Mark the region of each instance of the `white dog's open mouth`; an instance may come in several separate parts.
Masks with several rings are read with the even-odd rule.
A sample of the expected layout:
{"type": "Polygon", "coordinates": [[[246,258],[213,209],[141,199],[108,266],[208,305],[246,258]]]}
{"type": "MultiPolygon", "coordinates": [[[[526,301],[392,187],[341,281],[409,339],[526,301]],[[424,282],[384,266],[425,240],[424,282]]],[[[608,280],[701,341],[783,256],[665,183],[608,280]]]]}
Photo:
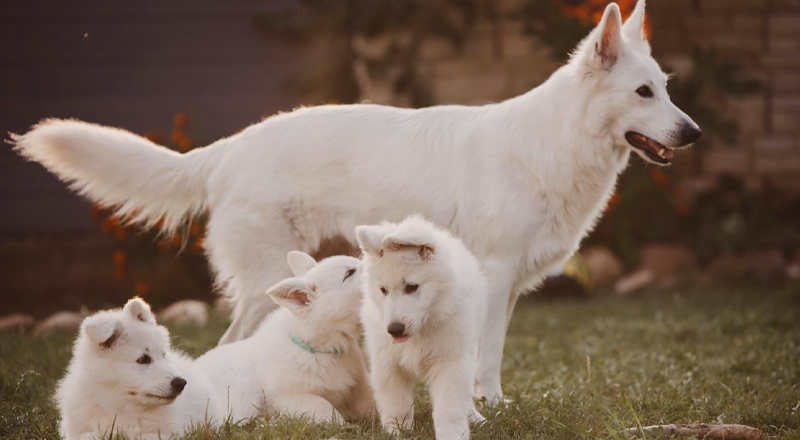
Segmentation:
{"type": "Polygon", "coordinates": [[[673,157],[673,150],[654,140],[637,132],[631,131],[625,132],[625,137],[631,146],[641,151],[651,160],[656,163],[666,165],[670,164],[673,157]]]}
{"type": "Polygon", "coordinates": [[[398,344],[406,342],[409,338],[409,336],[402,336],[398,337],[392,337],[392,343],[394,344],[398,344]]]}

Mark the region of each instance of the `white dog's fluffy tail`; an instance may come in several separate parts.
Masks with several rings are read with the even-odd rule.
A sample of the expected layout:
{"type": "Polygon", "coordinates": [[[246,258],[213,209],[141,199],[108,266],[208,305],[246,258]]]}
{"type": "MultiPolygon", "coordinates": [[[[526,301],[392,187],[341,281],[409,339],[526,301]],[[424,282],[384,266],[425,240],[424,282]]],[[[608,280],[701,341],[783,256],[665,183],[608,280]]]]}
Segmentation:
{"type": "Polygon", "coordinates": [[[127,131],[73,120],[50,119],[41,122],[24,135],[12,135],[15,150],[28,159],[39,162],[81,194],[102,206],[114,206],[118,214],[132,221],[141,221],[151,226],[163,219],[163,231],[172,231],[186,218],[205,209],[207,197],[206,179],[213,164],[213,154],[217,149],[208,147],[180,154],[127,131]]]}

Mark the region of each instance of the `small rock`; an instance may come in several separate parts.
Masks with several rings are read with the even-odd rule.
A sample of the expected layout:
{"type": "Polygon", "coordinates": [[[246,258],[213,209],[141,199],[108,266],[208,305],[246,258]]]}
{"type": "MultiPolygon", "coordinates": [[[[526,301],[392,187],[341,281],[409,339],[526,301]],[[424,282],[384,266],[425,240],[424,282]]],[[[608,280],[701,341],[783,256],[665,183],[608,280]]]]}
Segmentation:
{"type": "Polygon", "coordinates": [[[224,316],[230,316],[233,311],[234,305],[232,300],[228,297],[224,295],[220,295],[214,302],[214,307],[218,312],[224,316]]]}
{"type": "Polygon", "coordinates": [[[641,252],[641,269],[649,270],[657,280],[673,282],[677,279],[689,279],[695,275],[697,271],[697,263],[693,253],[683,246],[675,245],[660,245],[656,244],[644,246],[641,252]]]}
{"type": "Polygon", "coordinates": [[[12,314],[0,318],[0,331],[16,331],[20,333],[24,333],[31,329],[35,324],[35,320],[31,315],[23,314],[12,314]]]}
{"type": "Polygon", "coordinates": [[[729,254],[723,255],[712,261],[709,265],[709,271],[715,279],[723,281],[737,280],[774,281],[782,279],[786,274],[783,257],[779,251],[775,250],[764,250],[742,254],[729,254]]]}
{"type": "Polygon", "coordinates": [[[623,265],[619,260],[611,251],[604,247],[600,246],[594,246],[588,248],[581,252],[590,271],[593,283],[596,288],[604,288],[611,287],[623,275],[623,265]]]}
{"type": "Polygon", "coordinates": [[[641,269],[618,280],[614,287],[615,293],[619,295],[625,295],[650,285],[655,279],[653,272],[647,269],[641,269]]]}
{"type": "Polygon", "coordinates": [[[38,323],[35,327],[33,333],[34,335],[38,336],[60,331],[69,332],[75,332],[79,329],[80,325],[84,318],[83,314],[71,311],[59,311],[49,316],[38,323]]]}
{"type": "Polygon", "coordinates": [[[195,323],[203,326],[207,322],[208,316],[208,305],[204,302],[197,300],[182,300],[174,303],[164,309],[157,315],[159,320],[178,324],[191,323],[195,323]]]}

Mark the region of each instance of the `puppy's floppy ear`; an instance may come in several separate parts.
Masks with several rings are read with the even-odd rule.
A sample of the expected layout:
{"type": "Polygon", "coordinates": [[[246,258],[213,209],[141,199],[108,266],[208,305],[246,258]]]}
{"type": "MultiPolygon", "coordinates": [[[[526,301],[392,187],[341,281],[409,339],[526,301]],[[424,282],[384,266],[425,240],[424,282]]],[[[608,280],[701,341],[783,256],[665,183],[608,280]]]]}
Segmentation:
{"type": "Polygon", "coordinates": [[[429,261],[434,257],[436,250],[431,236],[423,231],[418,231],[401,228],[399,230],[387,235],[382,242],[382,247],[389,252],[406,252],[410,255],[423,261],[429,261]]]}
{"type": "Polygon", "coordinates": [[[121,335],[123,328],[122,323],[113,312],[100,312],[84,320],[81,326],[81,332],[85,335],[94,343],[102,348],[107,349],[111,348],[121,335]]]}
{"type": "Polygon", "coordinates": [[[645,6],[646,0],[639,0],[636,5],[634,10],[630,17],[626,21],[622,28],[622,33],[627,41],[637,48],[644,51],[649,54],[650,52],[650,46],[647,39],[647,35],[645,27],[645,6]]]}
{"type": "Polygon", "coordinates": [[[623,42],[621,31],[621,16],[619,8],[616,3],[611,3],[606,8],[599,24],[593,31],[587,43],[586,51],[589,65],[599,69],[610,70],[616,62],[621,51],[623,42]]]}
{"type": "Polygon", "coordinates": [[[356,227],[356,232],[357,240],[361,249],[364,253],[368,253],[375,256],[380,256],[383,254],[382,243],[385,236],[395,228],[394,224],[385,223],[387,224],[375,225],[364,225],[356,227]]]}
{"type": "Polygon", "coordinates": [[[282,281],[268,290],[267,292],[272,298],[275,303],[292,311],[300,311],[306,308],[313,300],[315,296],[315,286],[307,281],[299,278],[289,278],[282,281]]]}
{"type": "Polygon", "coordinates": [[[150,306],[145,301],[138,297],[134,297],[127,302],[123,309],[123,311],[139,321],[150,324],[155,324],[155,317],[151,310],[150,306]]]}
{"type": "Polygon", "coordinates": [[[297,277],[302,277],[317,264],[313,257],[301,251],[290,251],[287,256],[287,261],[293,273],[297,277]]]}

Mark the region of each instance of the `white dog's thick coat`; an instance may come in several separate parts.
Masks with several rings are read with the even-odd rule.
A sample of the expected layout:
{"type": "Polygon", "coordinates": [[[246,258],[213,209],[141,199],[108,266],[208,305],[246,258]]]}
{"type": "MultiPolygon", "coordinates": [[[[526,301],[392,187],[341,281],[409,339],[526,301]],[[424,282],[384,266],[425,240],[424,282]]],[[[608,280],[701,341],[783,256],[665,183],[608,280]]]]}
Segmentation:
{"type": "Polygon", "coordinates": [[[304,416],[317,421],[341,421],[340,411],[357,418],[371,410],[373,402],[363,355],[359,346],[359,316],[354,312],[361,303],[359,260],[351,257],[331,257],[317,264],[312,257],[300,252],[290,252],[288,260],[298,278],[286,279],[269,290],[275,301],[284,306],[267,317],[254,335],[244,340],[214,348],[195,361],[170,348],[168,331],[156,323],[148,305],[138,298],[132,300],[122,309],[100,312],[84,320],[67,373],[59,385],[56,395],[61,416],[61,435],[68,440],[98,438],[112,430],[143,438],[167,438],[197,424],[216,425],[229,418],[236,421],[268,415],[304,416]],[[313,354],[294,344],[292,335],[321,351],[336,350],[339,354],[313,354]],[[185,388],[175,396],[170,390],[170,381],[175,378],[185,379],[185,388]],[[150,358],[145,365],[136,361],[145,354],[150,358]]]}
{"type": "Polygon", "coordinates": [[[630,130],[642,133],[670,148],[681,147],[680,127],[695,124],[668,100],[665,77],[652,57],[643,33],[644,4],[642,0],[623,29],[617,5],[609,5],[600,24],[581,45],[571,60],[540,86],[519,97],[481,107],[441,106],[415,110],[372,105],[319,106],[276,115],[207,147],[180,155],[122,130],[67,120],[46,120],[15,140],[18,153],[41,163],[90,199],[152,223],[164,217],[166,227],[173,227],[186,217],[207,207],[211,213],[205,245],[218,283],[236,298],[233,322],[221,342],[231,342],[249,336],[273,306],[261,293],[289,274],[283,263],[284,254],[297,248],[310,253],[326,238],[341,235],[354,244],[355,225],[397,221],[415,212],[460,237],[481,262],[492,292],[485,329],[479,372],[480,392],[493,403],[501,399],[500,368],[506,328],[519,294],[534,286],[575,251],[600,214],[632,149],[625,137],[630,130]],[[636,94],[644,84],[653,91],[649,99],[636,94]]]}
{"type": "Polygon", "coordinates": [[[171,349],[167,329],[157,325],[148,305],[139,299],[132,299],[124,308],[100,312],[83,321],[66,375],[57,388],[56,398],[61,416],[60,435],[68,440],[99,438],[117,432],[124,432],[130,436],[153,439],[166,438],[196,424],[217,424],[226,417],[224,402],[220,399],[208,377],[194,366],[191,359],[171,349]],[[170,382],[176,378],[186,379],[185,387],[175,399],[155,397],[171,395],[170,382]],[[141,364],[136,361],[145,354],[151,358],[147,364],[141,364]]]}
{"type": "Polygon", "coordinates": [[[249,407],[241,408],[234,403],[232,409],[236,415],[254,410],[253,398],[257,398],[258,407],[269,416],[283,414],[296,417],[304,416],[317,421],[342,421],[340,413],[359,418],[372,409],[373,401],[363,355],[358,343],[360,332],[358,313],[354,313],[361,301],[359,260],[351,257],[339,256],[327,258],[318,264],[309,255],[299,252],[290,252],[289,263],[297,278],[288,278],[270,289],[269,293],[281,307],[265,319],[254,335],[244,340],[219,346],[197,360],[197,364],[208,373],[217,388],[228,388],[232,403],[238,400],[249,407]],[[315,349],[328,353],[312,353],[300,347],[292,340],[292,336],[315,349]],[[240,395],[252,395],[250,399],[239,399],[240,395]]]}
{"type": "Polygon", "coordinates": [[[460,440],[469,438],[469,421],[482,419],[473,406],[479,333],[483,327],[487,298],[487,286],[478,262],[461,241],[418,217],[411,217],[398,224],[386,223],[376,226],[361,226],[357,228],[358,240],[364,255],[364,299],[361,315],[370,365],[371,381],[382,423],[392,432],[399,426],[409,430],[413,422],[414,385],[419,379],[428,386],[433,406],[433,420],[437,440],[460,440]],[[402,338],[408,338],[400,343],[386,331],[392,323],[402,324],[402,338]]]}

